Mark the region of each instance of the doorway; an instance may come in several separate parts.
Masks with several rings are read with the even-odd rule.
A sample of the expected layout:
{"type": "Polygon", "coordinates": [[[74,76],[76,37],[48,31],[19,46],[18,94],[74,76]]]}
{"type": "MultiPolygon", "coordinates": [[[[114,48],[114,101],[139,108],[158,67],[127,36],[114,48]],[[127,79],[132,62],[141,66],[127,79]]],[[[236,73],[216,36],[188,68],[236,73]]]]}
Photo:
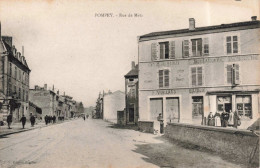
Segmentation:
{"type": "Polygon", "coordinates": [[[129,108],[129,122],[132,123],[134,122],[134,115],[135,114],[134,110],[135,112],[134,108],[134,104],[131,104],[129,108]]]}
{"type": "Polygon", "coordinates": [[[166,98],[166,119],[167,123],[179,122],[179,98],[175,98],[171,97],[172,98],[166,98]]]}

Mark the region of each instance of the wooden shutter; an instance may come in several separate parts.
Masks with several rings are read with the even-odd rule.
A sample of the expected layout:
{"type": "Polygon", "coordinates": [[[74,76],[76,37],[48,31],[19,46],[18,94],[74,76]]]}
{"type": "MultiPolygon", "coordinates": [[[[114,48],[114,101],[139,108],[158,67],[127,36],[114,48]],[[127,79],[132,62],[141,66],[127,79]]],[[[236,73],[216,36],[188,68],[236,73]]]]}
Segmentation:
{"type": "Polygon", "coordinates": [[[164,70],[164,85],[165,87],[169,87],[169,70],[164,70]]]}
{"type": "Polygon", "coordinates": [[[226,52],[227,54],[231,54],[232,52],[232,44],[231,46],[232,41],[231,38],[233,37],[229,36],[226,36],[226,52]]]}
{"type": "Polygon", "coordinates": [[[240,83],[239,80],[240,82],[239,71],[239,64],[234,64],[234,68],[233,66],[234,70],[234,84],[236,84],[236,85],[240,83]]]}
{"type": "Polygon", "coordinates": [[[233,51],[231,52],[235,53],[238,53],[238,36],[232,36],[233,48],[232,46],[233,51]]]}
{"type": "Polygon", "coordinates": [[[165,47],[164,43],[159,43],[160,49],[160,59],[164,59],[164,55],[165,55],[164,51],[165,47]]]}
{"type": "Polygon", "coordinates": [[[170,58],[171,59],[175,59],[175,41],[171,41],[169,44],[170,48],[169,46],[170,50],[169,52],[170,58]]]}
{"type": "Polygon", "coordinates": [[[233,75],[232,69],[232,65],[227,65],[226,69],[227,68],[226,72],[227,71],[226,75],[227,73],[227,83],[230,84],[232,83],[232,73],[233,75]]]}
{"type": "Polygon", "coordinates": [[[202,86],[203,82],[203,76],[202,67],[197,67],[197,84],[198,86],[202,86]]]}
{"type": "Polygon", "coordinates": [[[159,86],[160,88],[163,87],[163,70],[159,70],[159,86]]]}
{"type": "Polygon", "coordinates": [[[182,44],[183,48],[183,58],[188,58],[189,56],[189,41],[188,40],[184,40],[182,44]]]}
{"type": "Polygon", "coordinates": [[[151,46],[151,59],[152,61],[157,60],[157,43],[152,43],[151,46]]]}
{"type": "Polygon", "coordinates": [[[192,86],[196,86],[196,67],[192,67],[191,70],[191,82],[192,86]]]}
{"type": "Polygon", "coordinates": [[[197,42],[197,56],[202,56],[202,39],[198,39],[197,42]]]}

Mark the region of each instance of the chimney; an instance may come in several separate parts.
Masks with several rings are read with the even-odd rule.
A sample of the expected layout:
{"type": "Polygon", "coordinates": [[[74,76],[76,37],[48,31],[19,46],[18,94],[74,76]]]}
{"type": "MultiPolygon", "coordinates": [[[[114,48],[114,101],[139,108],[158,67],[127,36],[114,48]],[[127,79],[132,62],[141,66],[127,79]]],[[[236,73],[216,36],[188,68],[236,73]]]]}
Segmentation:
{"type": "Polygon", "coordinates": [[[24,56],[24,46],[22,46],[22,56],[24,56]]]}
{"type": "Polygon", "coordinates": [[[252,21],[256,21],[257,20],[257,16],[252,16],[251,19],[252,21]]]}
{"type": "Polygon", "coordinates": [[[47,90],[47,84],[44,84],[44,90],[47,90]]]}
{"type": "Polygon", "coordinates": [[[54,91],[54,84],[52,90],[54,91]]]}
{"type": "Polygon", "coordinates": [[[135,68],[135,62],[133,60],[131,66],[132,64],[132,70],[136,69],[135,68]]]}
{"type": "Polygon", "coordinates": [[[195,19],[193,18],[189,18],[189,30],[195,30],[195,19]]]}

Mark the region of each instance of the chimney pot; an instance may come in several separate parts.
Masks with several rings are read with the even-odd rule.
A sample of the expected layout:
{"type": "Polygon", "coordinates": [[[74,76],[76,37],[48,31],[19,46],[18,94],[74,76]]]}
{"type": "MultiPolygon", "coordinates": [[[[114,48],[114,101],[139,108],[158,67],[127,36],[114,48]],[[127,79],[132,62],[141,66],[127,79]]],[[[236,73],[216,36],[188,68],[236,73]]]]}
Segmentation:
{"type": "Polygon", "coordinates": [[[251,19],[252,21],[256,21],[257,20],[257,16],[252,16],[251,19]]]}
{"type": "Polygon", "coordinates": [[[195,19],[193,18],[189,18],[189,30],[195,30],[195,19]]]}
{"type": "Polygon", "coordinates": [[[135,63],[136,62],[132,61],[132,70],[136,69],[135,68],[135,63]]]}

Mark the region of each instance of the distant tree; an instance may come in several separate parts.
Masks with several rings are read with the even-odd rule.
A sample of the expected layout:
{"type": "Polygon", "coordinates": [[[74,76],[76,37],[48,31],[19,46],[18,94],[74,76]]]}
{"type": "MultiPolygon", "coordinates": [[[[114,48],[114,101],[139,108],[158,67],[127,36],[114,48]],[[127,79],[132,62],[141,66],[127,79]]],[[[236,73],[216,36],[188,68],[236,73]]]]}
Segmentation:
{"type": "Polygon", "coordinates": [[[80,102],[78,106],[78,112],[80,113],[84,113],[84,106],[82,102],[80,102]]]}

